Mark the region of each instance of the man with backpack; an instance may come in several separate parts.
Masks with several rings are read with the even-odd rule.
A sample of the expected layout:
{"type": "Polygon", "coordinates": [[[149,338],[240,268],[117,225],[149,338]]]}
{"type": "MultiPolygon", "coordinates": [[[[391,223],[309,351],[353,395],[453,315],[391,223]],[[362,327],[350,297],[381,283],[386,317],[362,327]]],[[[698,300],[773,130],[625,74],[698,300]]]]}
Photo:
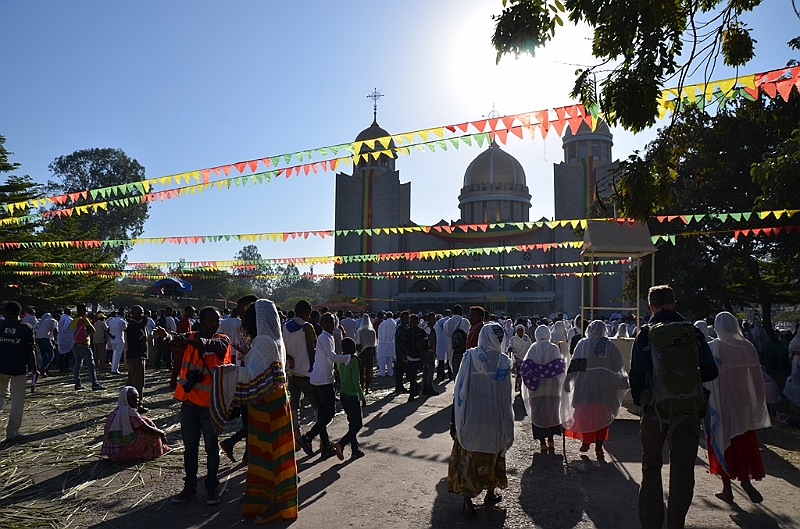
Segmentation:
{"type": "Polygon", "coordinates": [[[648,294],[649,305],[653,315],[637,336],[632,349],[630,380],[633,402],[641,407],[640,436],[643,448],[642,463],[642,481],[639,493],[639,518],[644,529],[661,528],[664,520],[664,510],[661,471],[664,439],[669,440],[670,460],[670,486],[667,513],[667,528],[684,528],[685,518],[693,497],[695,463],[700,435],[700,422],[706,412],[706,395],[701,384],[715,379],[719,374],[711,352],[703,334],[675,310],[676,301],[674,292],[668,284],[651,287],[648,294]]]}

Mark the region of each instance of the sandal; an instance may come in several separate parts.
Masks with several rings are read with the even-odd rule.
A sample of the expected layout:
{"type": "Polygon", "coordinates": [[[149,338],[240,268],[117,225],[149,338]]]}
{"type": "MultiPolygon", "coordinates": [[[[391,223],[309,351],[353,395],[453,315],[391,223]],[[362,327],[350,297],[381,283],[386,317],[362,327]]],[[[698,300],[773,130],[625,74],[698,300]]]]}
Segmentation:
{"type": "Polygon", "coordinates": [[[471,499],[465,497],[463,504],[463,510],[465,517],[470,518],[477,518],[477,512],[473,504],[471,499]]]}
{"type": "Polygon", "coordinates": [[[484,500],[484,504],[487,505],[492,506],[497,504],[501,502],[502,500],[502,495],[496,493],[492,493],[492,494],[487,493],[487,494],[484,500]]]}
{"type": "Polygon", "coordinates": [[[751,502],[755,503],[759,503],[763,502],[763,496],[759,492],[752,484],[753,483],[748,482],[748,483],[742,485],[743,490],[747,493],[749,498],[751,502]]]}

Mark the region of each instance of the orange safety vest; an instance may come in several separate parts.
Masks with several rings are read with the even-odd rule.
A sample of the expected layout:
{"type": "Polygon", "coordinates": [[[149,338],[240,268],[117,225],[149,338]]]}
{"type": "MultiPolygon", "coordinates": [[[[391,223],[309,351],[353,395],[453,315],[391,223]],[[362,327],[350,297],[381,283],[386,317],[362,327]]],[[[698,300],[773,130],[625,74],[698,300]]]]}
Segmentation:
{"type": "MultiPolygon", "coordinates": [[[[229,345],[222,360],[215,354],[206,354],[192,345],[187,344],[183,353],[183,357],[178,384],[175,390],[174,399],[181,401],[188,400],[199,406],[210,407],[210,402],[212,386],[212,374],[215,366],[231,363],[231,353],[229,345]],[[203,380],[195,384],[190,392],[185,392],[182,385],[186,380],[186,374],[189,369],[200,370],[204,375],[203,380]]],[[[193,338],[196,332],[188,332],[189,338],[193,338]]],[[[218,333],[213,337],[223,336],[218,333]]]]}

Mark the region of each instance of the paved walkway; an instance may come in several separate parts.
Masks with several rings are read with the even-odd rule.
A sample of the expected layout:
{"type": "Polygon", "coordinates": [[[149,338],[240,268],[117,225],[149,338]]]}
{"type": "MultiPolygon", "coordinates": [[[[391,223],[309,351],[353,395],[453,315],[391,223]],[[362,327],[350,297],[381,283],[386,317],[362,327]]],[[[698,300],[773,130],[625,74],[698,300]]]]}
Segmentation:
{"type": "MultiPolygon", "coordinates": [[[[447,465],[452,444],[449,434],[451,384],[437,386],[444,394],[407,403],[405,396],[395,398],[387,390],[375,392],[366,410],[365,426],[359,436],[367,456],[357,461],[300,457],[299,461],[301,510],[298,520],[292,524],[277,522],[272,527],[454,528],[469,527],[492,528],[638,528],[637,495],[640,478],[638,424],[634,417],[620,418],[612,426],[610,439],[606,444],[607,462],[602,464],[578,452],[579,442],[567,439],[568,466],[561,455],[561,440],[557,438],[558,456],[535,454],[529,423],[520,400],[515,400],[515,442],[506,459],[510,484],[498,509],[478,507],[479,517],[471,521],[462,515],[460,498],[446,492],[447,465]]],[[[80,428],[91,429],[91,442],[78,453],[58,438],[37,440],[42,448],[53,442],[51,450],[65,450],[59,457],[71,461],[68,469],[49,472],[29,469],[36,489],[49,492],[49,501],[74,502],[75,508],[67,521],[72,527],[90,527],[143,529],[151,522],[160,528],[241,527],[253,524],[240,519],[245,467],[223,461],[220,475],[225,487],[221,506],[206,506],[202,496],[176,507],[168,499],[182,488],[181,451],[144,465],[114,465],[97,457],[97,426],[110,407],[106,394],[101,407],[96,394],[84,393],[63,405],[74,409],[84,402],[80,428]]],[[[752,505],[740,489],[735,487],[736,504],[730,506],[713,497],[720,487],[719,479],[707,473],[706,454],[701,448],[697,464],[695,497],[686,526],[694,528],[743,528],[764,529],[800,527],[800,471],[786,460],[781,448],[765,444],[762,451],[768,477],[757,485],[766,499],[762,505],[752,505]]],[[[169,391],[160,391],[151,404],[158,426],[171,425],[171,439],[177,440],[177,405],[169,399],[169,391]]],[[[346,417],[339,413],[329,430],[335,440],[346,432],[346,417]]],[[[11,448],[0,452],[6,463],[15,455],[11,448]]],[[[242,444],[235,451],[241,458],[242,444]]],[[[201,454],[201,480],[204,467],[201,454]]],[[[8,499],[0,507],[9,507],[8,499]]]]}

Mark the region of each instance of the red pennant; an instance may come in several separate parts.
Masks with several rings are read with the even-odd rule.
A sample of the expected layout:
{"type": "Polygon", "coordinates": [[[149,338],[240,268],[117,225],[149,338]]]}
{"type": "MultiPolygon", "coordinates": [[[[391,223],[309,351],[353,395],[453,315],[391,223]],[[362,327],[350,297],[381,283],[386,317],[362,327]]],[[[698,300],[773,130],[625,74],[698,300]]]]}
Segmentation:
{"type": "Polygon", "coordinates": [[[499,118],[491,118],[488,122],[490,127],[490,131],[495,131],[496,129],[497,124],[499,120],[499,118]]]}
{"type": "Polygon", "coordinates": [[[224,172],[226,176],[229,176],[230,171],[232,166],[230,165],[223,165],[225,166],[221,166],[222,171],[224,172]]]}
{"type": "Polygon", "coordinates": [[[559,107],[554,109],[554,110],[559,121],[563,121],[566,120],[567,116],[566,109],[563,107],[559,107]]]}
{"type": "Polygon", "coordinates": [[[585,121],[581,116],[576,116],[568,119],[568,123],[571,131],[573,135],[577,134],[579,126],[585,121]]]}
{"type": "Polygon", "coordinates": [[[462,224],[460,225],[458,225],[457,228],[462,230],[464,233],[468,232],[470,225],[462,224]]]}
{"type": "Polygon", "coordinates": [[[445,126],[445,128],[452,133],[455,133],[455,127],[453,125],[452,125],[445,126]]]}
{"type": "Polygon", "coordinates": [[[513,121],[514,123],[515,116],[506,116],[501,119],[506,129],[510,130],[513,126],[513,121]]]}
{"type": "Polygon", "coordinates": [[[476,128],[479,133],[484,131],[487,121],[485,120],[478,120],[480,121],[476,121],[469,123],[475,128],[476,128]]]}
{"type": "Polygon", "coordinates": [[[75,202],[76,201],[80,198],[80,193],[70,193],[68,195],[71,201],[75,202]]]}
{"type": "Polygon", "coordinates": [[[765,83],[760,85],[761,89],[771,98],[775,99],[777,92],[777,88],[775,83],[765,83]]]}
{"type": "Polygon", "coordinates": [[[201,171],[202,181],[203,183],[207,183],[210,177],[210,170],[208,169],[202,169],[201,171]]]}
{"type": "Polygon", "coordinates": [[[263,158],[262,157],[261,162],[264,163],[265,167],[270,167],[271,163],[271,162],[270,158],[263,158]]]}
{"type": "Polygon", "coordinates": [[[552,121],[551,124],[557,133],[559,137],[561,136],[564,128],[566,124],[564,120],[560,119],[556,120],[558,121],[552,121]]]}
{"type": "Polygon", "coordinates": [[[460,130],[464,133],[466,133],[469,125],[470,124],[466,122],[464,123],[463,123],[455,125],[456,128],[460,130]]]}
{"type": "Polygon", "coordinates": [[[666,220],[667,220],[667,217],[665,216],[656,216],[657,220],[662,223],[666,220]]]}
{"type": "Polygon", "coordinates": [[[523,127],[521,126],[515,126],[517,127],[512,127],[509,131],[520,139],[523,139],[523,127]]]}
{"type": "Polygon", "coordinates": [[[252,160],[247,162],[247,165],[250,171],[254,173],[256,172],[258,165],[258,160],[252,160]]]}
{"type": "Polygon", "coordinates": [[[306,176],[309,174],[310,170],[310,164],[305,164],[301,167],[303,167],[303,171],[306,176]]]}
{"type": "Polygon", "coordinates": [[[479,224],[475,225],[478,230],[479,228],[482,232],[486,232],[488,227],[488,224],[479,224]]]}
{"type": "Polygon", "coordinates": [[[213,167],[215,168],[211,168],[211,172],[212,170],[216,176],[219,176],[220,172],[220,168],[218,167],[213,167]]]}
{"type": "Polygon", "coordinates": [[[234,166],[239,173],[242,174],[244,173],[244,170],[246,166],[246,162],[239,162],[235,164],[234,165],[234,166]]]}
{"type": "Polygon", "coordinates": [[[784,101],[788,102],[789,96],[793,87],[795,83],[794,79],[789,78],[776,82],[777,89],[784,101]]]}
{"type": "Polygon", "coordinates": [[[494,132],[494,136],[498,136],[497,137],[503,145],[505,145],[507,137],[508,131],[509,130],[499,129],[494,132]]]}

